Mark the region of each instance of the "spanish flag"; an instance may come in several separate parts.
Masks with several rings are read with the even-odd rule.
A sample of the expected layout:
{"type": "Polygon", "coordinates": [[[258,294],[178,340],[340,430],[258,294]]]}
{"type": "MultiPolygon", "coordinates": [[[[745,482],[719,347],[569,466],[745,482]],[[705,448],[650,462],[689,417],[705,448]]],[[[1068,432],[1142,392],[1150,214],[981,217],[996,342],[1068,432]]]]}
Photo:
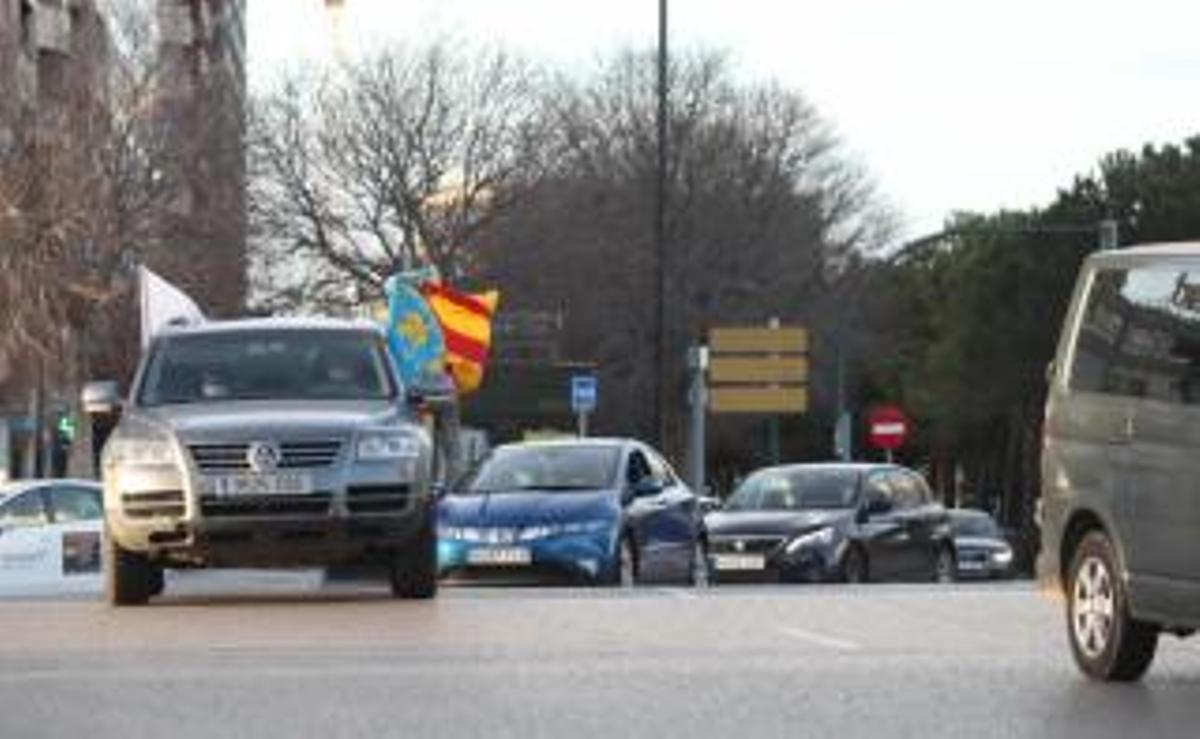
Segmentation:
{"type": "Polygon", "coordinates": [[[467,394],[478,389],[482,382],[491,342],[491,322],[499,301],[499,292],[494,290],[479,294],[460,293],[441,283],[426,282],[421,286],[421,291],[442,328],[446,351],[446,364],[460,394],[467,394]]]}

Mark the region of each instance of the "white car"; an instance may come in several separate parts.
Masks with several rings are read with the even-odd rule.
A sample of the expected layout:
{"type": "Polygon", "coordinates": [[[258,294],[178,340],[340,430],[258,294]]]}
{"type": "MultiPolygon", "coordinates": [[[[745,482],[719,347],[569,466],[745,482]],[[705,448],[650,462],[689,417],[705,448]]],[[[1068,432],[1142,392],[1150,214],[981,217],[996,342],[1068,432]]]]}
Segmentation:
{"type": "Polygon", "coordinates": [[[97,482],[82,480],[54,479],[50,480],[31,480],[0,484],[0,595],[35,595],[69,593],[98,593],[102,587],[100,549],[103,526],[102,490],[97,482]]]}

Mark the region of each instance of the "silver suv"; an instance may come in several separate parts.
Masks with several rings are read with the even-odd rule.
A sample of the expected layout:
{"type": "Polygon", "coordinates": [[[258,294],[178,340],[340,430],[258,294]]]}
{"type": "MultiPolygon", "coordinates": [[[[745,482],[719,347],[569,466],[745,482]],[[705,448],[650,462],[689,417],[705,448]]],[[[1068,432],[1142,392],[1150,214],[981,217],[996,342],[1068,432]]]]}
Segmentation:
{"type": "Polygon", "coordinates": [[[386,564],[395,596],[427,599],[436,593],[436,547],[431,486],[433,451],[430,436],[414,416],[411,404],[428,399],[402,388],[380,330],[372,324],[328,320],[266,319],[231,321],[169,330],[157,336],[143,357],[126,403],[119,402],[115,383],[91,383],[83,393],[87,412],[119,418],[101,453],[106,529],[104,548],[107,598],[113,605],[140,604],[162,591],[164,567],[325,566],[369,561],[386,564]]]}

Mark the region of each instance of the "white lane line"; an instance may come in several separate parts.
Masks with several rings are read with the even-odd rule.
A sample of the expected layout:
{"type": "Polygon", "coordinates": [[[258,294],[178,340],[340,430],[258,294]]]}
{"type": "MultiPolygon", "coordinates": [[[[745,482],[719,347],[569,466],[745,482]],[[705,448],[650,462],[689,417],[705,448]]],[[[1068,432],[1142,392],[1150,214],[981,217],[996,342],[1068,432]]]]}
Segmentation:
{"type": "Polygon", "coordinates": [[[678,587],[669,587],[665,588],[660,588],[660,592],[682,600],[694,600],[698,597],[692,588],[678,587]]]}
{"type": "Polygon", "coordinates": [[[861,645],[853,641],[794,627],[785,626],[778,628],[779,633],[797,640],[828,648],[845,651],[858,651],[862,649],[861,645]]]}

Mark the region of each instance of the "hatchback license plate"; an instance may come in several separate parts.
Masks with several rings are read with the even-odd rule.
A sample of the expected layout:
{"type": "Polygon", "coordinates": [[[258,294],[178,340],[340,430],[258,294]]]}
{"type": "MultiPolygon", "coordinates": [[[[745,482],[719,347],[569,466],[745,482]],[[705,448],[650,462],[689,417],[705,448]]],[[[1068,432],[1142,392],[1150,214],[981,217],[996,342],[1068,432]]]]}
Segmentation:
{"type": "Polygon", "coordinates": [[[201,479],[201,489],[204,494],[219,497],[235,497],[261,495],[299,495],[311,493],[315,490],[312,475],[301,473],[282,473],[267,475],[250,475],[206,476],[201,479]]]}
{"type": "Polygon", "coordinates": [[[468,563],[474,565],[499,566],[525,566],[531,564],[532,560],[530,549],[520,547],[489,547],[469,550],[467,558],[468,563]]]}
{"type": "Polygon", "coordinates": [[[742,554],[738,555],[715,555],[714,560],[714,565],[717,570],[732,571],[748,571],[761,570],[765,569],[765,559],[763,555],[751,555],[742,554]]]}

